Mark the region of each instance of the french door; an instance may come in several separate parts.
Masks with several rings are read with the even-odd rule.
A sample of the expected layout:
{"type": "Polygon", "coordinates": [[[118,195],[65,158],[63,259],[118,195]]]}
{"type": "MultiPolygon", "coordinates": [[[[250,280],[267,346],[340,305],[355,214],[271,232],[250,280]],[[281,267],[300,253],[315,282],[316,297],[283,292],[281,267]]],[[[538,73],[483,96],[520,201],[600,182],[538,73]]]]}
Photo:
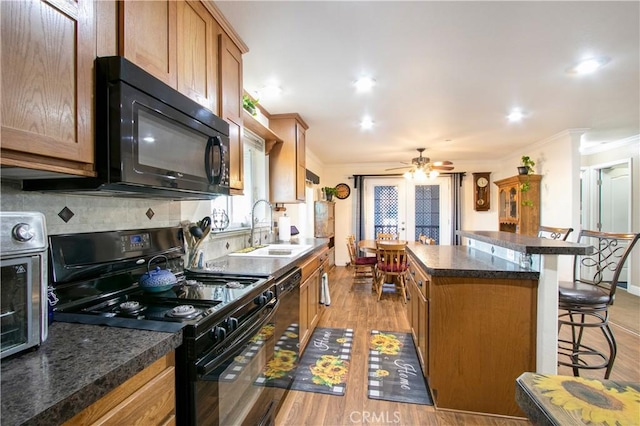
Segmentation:
{"type": "Polygon", "coordinates": [[[379,232],[397,233],[399,239],[415,241],[421,233],[435,239],[438,244],[451,245],[451,200],[450,191],[451,179],[447,177],[441,177],[423,182],[409,181],[401,177],[394,178],[367,178],[364,183],[364,207],[363,214],[365,239],[374,239],[379,232]]]}

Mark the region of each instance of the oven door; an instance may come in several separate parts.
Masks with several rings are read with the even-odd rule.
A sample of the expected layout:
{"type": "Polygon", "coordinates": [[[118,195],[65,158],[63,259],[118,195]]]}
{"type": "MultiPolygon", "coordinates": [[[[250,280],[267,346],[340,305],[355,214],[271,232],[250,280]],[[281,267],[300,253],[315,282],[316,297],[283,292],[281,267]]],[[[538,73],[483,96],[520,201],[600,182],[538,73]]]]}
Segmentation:
{"type": "Polygon", "coordinates": [[[22,351],[37,345],[46,338],[46,305],[43,298],[41,284],[42,272],[41,263],[42,255],[32,255],[0,260],[0,268],[1,272],[0,283],[1,296],[0,301],[0,345],[2,358],[22,351]]]}
{"type": "Polygon", "coordinates": [[[208,356],[196,364],[197,380],[191,384],[194,395],[193,408],[197,425],[229,425],[233,424],[260,425],[268,425],[274,423],[274,389],[263,385],[260,379],[273,355],[275,342],[274,332],[276,313],[279,304],[276,303],[269,308],[270,312],[264,316],[224,350],[223,354],[208,356]]]}

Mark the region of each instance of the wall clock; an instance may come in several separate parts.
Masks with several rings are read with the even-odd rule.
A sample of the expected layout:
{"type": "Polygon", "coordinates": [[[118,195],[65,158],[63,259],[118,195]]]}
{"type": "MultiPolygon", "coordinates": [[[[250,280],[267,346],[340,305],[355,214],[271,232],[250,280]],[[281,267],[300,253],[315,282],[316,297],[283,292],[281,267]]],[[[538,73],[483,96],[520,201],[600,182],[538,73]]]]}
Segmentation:
{"type": "Polygon", "coordinates": [[[339,199],[345,199],[349,197],[350,193],[350,188],[347,184],[343,183],[339,183],[341,184],[336,185],[335,189],[337,190],[336,197],[339,199]]]}
{"type": "Polygon", "coordinates": [[[474,209],[477,211],[486,211],[490,210],[490,188],[489,186],[490,172],[480,172],[476,173],[473,173],[474,195],[474,209]]]}

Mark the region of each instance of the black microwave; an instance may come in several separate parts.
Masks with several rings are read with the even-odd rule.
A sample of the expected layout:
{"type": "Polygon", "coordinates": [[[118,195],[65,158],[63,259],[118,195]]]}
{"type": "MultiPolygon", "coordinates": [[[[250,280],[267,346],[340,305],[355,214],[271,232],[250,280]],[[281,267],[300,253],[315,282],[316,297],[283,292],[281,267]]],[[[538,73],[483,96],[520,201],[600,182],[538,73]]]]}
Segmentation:
{"type": "Polygon", "coordinates": [[[95,150],[96,178],[37,179],[23,182],[23,190],[47,190],[92,192],[97,190],[106,195],[180,199],[211,199],[223,194],[229,195],[229,125],[208,109],[175,90],[124,58],[119,56],[96,58],[95,150]]]}

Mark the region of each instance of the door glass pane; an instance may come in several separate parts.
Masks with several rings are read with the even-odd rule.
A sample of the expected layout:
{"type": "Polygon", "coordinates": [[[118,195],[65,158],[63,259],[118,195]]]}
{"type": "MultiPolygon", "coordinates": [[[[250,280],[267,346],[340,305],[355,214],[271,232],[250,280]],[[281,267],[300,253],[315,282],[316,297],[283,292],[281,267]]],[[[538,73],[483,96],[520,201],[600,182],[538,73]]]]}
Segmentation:
{"type": "Polygon", "coordinates": [[[398,235],[398,224],[399,220],[398,207],[398,188],[395,186],[374,186],[374,238],[380,233],[392,233],[398,235]]]}
{"type": "Polygon", "coordinates": [[[415,190],[415,232],[414,239],[416,242],[421,234],[426,236],[435,240],[437,244],[440,244],[440,185],[416,185],[415,190]]]}

